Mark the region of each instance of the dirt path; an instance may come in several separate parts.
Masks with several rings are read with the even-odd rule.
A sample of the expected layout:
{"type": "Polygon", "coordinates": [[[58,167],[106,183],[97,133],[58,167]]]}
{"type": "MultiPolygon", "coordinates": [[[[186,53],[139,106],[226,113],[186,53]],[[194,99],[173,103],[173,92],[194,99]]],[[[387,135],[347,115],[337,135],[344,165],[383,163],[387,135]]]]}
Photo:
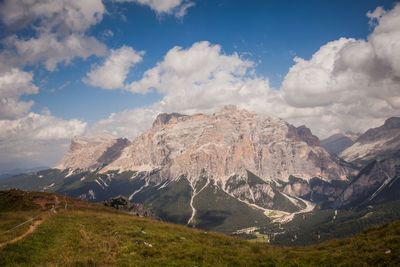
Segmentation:
{"type": "Polygon", "coordinates": [[[4,245],[13,243],[18,241],[25,237],[29,234],[33,232],[43,221],[44,220],[37,220],[39,221],[35,221],[33,225],[30,225],[29,229],[23,234],[9,241],[2,243],[0,243],[0,247],[4,246],[4,245]]]}

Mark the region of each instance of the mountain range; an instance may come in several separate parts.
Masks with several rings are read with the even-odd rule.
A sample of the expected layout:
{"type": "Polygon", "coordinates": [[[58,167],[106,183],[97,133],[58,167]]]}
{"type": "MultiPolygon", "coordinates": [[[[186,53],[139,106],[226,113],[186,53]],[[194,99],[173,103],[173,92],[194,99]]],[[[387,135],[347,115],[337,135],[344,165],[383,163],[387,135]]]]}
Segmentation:
{"type": "Polygon", "coordinates": [[[131,141],[105,133],[96,136],[72,138],[69,150],[58,164],[51,169],[0,180],[0,190],[15,187],[29,190],[53,192],[91,201],[103,201],[119,195],[127,197],[130,201],[143,204],[163,220],[199,228],[234,234],[250,234],[259,232],[263,229],[275,229],[281,236],[285,236],[281,229],[287,225],[286,234],[295,232],[293,225],[301,217],[313,218],[343,209],[358,209],[353,218],[365,215],[364,210],[369,206],[395,202],[399,200],[400,154],[400,118],[390,118],[380,127],[371,129],[360,135],[349,133],[334,136],[321,141],[305,126],[296,127],[276,117],[252,113],[230,105],[213,114],[198,114],[190,116],[175,113],[158,115],[151,128],[131,141]]]}

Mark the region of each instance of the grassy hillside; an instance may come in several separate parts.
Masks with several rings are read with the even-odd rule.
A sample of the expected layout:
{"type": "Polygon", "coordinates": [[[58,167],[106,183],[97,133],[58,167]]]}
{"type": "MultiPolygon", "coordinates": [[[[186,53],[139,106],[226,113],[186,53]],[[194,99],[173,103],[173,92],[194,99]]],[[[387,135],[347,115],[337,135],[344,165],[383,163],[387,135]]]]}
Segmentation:
{"type": "MultiPolygon", "coordinates": [[[[145,172],[139,173],[130,171],[119,173],[115,171],[110,171],[106,173],[90,172],[80,172],[70,175],[67,170],[62,171],[51,169],[35,173],[20,175],[0,181],[0,189],[19,188],[25,190],[49,192],[99,202],[120,195],[128,197],[132,196],[131,201],[143,204],[164,221],[186,225],[193,212],[190,203],[193,192],[188,180],[183,176],[178,180],[170,182],[166,185],[162,184],[157,185],[152,183],[146,185],[145,172]]],[[[194,202],[197,213],[195,218],[196,226],[199,228],[227,233],[231,233],[239,229],[260,225],[264,225],[270,221],[261,211],[250,207],[219,189],[210,186],[196,197],[194,202]]],[[[199,191],[208,180],[204,178],[197,186],[199,191]]],[[[290,202],[285,198],[286,202],[290,202]]]]}
{"type": "Polygon", "coordinates": [[[393,266],[400,264],[400,222],[391,223],[365,231],[353,238],[332,241],[308,247],[277,247],[255,243],[223,235],[133,216],[94,203],[90,203],[47,193],[35,193],[16,190],[0,191],[0,260],[0,266],[104,266],[108,265],[123,266],[270,266],[338,265],[359,266],[365,265],[380,266],[386,265],[393,266]],[[13,243],[6,243],[23,234],[33,226],[37,227],[30,234],[13,243]],[[3,232],[31,218],[35,219],[12,231],[3,232]]]}

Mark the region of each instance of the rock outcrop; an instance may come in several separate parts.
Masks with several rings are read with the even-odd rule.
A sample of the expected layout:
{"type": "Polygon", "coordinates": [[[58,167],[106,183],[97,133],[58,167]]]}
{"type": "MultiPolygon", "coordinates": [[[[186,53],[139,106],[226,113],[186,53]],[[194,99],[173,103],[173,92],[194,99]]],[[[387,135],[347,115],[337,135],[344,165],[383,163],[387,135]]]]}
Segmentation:
{"type": "Polygon", "coordinates": [[[105,201],[103,203],[105,206],[112,207],[119,210],[138,216],[143,217],[154,219],[158,219],[159,221],[159,218],[155,215],[147,208],[143,205],[139,203],[131,203],[128,198],[125,197],[120,195],[120,196],[115,197],[105,201]]]}

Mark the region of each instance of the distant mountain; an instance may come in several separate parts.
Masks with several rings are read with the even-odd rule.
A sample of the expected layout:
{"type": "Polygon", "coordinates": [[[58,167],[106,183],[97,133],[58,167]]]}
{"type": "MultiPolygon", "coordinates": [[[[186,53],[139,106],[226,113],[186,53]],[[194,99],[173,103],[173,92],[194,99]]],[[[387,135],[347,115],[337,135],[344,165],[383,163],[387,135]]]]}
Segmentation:
{"type": "Polygon", "coordinates": [[[0,179],[6,178],[14,176],[18,174],[21,174],[35,172],[48,169],[50,167],[46,166],[38,166],[40,167],[26,168],[19,168],[15,169],[7,170],[0,172],[0,179]]]}
{"type": "Polygon", "coordinates": [[[390,158],[400,156],[400,117],[393,117],[386,120],[382,126],[368,130],[357,139],[356,143],[351,146],[342,152],[338,155],[345,160],[361,167],[365,166],[373,160],[381,160],[390,158]]]}
{"type": "Polygon", "coordinates": [[[373,203],[381,203],[400,199],[400,118],[394,117],[386,120],[384,125],[376,128],[370,129],[358,138],[355,144],[348,148],[340,154],[345,160],[361,167],[363,167],[357,176],[335,202],[334,206],[338,208],[359,206],[360,205],[369,205],[373,203]]]}
{"type": "Polygon", "coordinates": [[[338,133],[331,136],[325,139],[321,140],[321,146],[325,148],[328,151],[337,155],[338,155],[343,151],[354,144],[361,134],[357,133],[349,132],[345,132],[347,133],[338,133]]]}
{"type": "Polygon", "coordinates": [[[119,157],[123,149],[130,144],[130,141],[124,138],[118,138],[115,136],[106,132],[104,132],[98,135],[87,137],[76,136],[72,138],[70,146],[68,151],[61,161],[53,168],[60,169],[65,169],[78,170],[76,169],[93,171],[101,168],[112,162],[119,157]]]}

